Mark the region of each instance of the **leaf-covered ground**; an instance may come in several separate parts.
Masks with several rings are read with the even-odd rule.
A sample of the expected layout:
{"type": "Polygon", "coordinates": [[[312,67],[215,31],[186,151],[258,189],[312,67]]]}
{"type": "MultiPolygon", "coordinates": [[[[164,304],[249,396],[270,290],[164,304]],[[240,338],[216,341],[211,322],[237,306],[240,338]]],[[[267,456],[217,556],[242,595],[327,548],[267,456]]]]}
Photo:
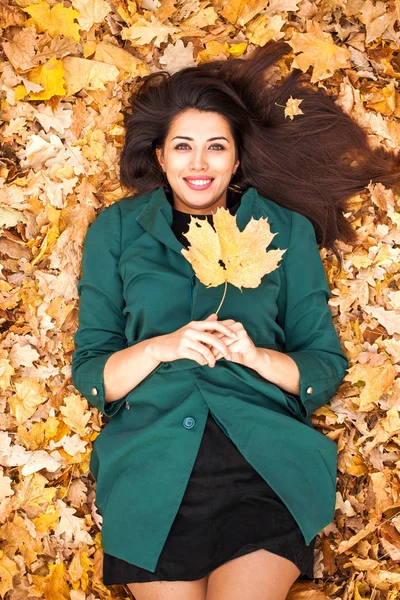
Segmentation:
{"type": "MultiPolygon", "coordinates": [[[[102,426],[101,415],[76,392],[71,380],[71,357],[78,310],[77,281],[85,232],[99,210],[128,194],[118,182],[118,156],[123,142],[122,113],[131,92],[144,75],[163,69],[171,72],[210,60],[249,56],[252,50],[272,40],[286,40],[293,50],[285,64],[309,72],[312,83],[336,91],[338,104],[368,131],[371,144],[397,149],[400,141],[400,33],[400,0],[359,0],[208,0],[136,0],[77,0],[65,1],[0,0],[1,56],[0,252],[0,311],[1,333],[0,366],[0,597],[15,600],[31,598],[86,600],[127,597],[122,587],[102,585],[101,519],[95,505],[95,487],[88,473],[91,444],[102,426]]],[[[336,519],[319,535],[315,566],[317,580],[294,584],[290,599],[400,599],[400,378],[400,302],[399,279],[400,228],[399,197],[378,183],[353,199],[347,218],[360,236],[356,247],[341,244],[345,265],[340,273],[332,253],[321,251],[332,292],[331,304],[334,321],[351,365],[333,402],[314,413],[312,422],[339,445],[336,519]]],[[[301,103],[294,97],[281,107],[289,120],[301,112],[301,103]]]]}

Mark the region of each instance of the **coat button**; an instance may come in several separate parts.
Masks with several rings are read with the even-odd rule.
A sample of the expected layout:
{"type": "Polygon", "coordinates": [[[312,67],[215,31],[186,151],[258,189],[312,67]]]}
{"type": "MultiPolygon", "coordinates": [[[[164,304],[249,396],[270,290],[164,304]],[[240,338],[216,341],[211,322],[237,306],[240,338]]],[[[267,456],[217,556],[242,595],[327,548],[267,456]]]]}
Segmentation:
{"type": "Polygon", "coordinates": [[[93,387],[91,391],[92,395],[96,396],[98,393],[98,391],[96,387],[93,387]]]}
{"type": "Polygon", "coordinates": [[[194,427],[195,423],[195,419],[191,417],[188,417],[184,419],[183,424],[184,427],[189,429],[193,427],[194,427]]]}
{"type": "Polygon", "coordinates": [[[308,395],[309,394],[313,393],[313,389],[310,385],[310,387],[308,387],[306,391],[307,391],[308,395]]]}

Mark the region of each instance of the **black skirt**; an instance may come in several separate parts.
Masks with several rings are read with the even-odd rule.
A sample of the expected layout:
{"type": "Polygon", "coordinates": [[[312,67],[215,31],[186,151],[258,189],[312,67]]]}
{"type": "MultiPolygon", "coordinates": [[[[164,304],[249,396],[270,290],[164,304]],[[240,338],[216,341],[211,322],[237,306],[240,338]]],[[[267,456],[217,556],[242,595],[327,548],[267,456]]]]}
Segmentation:
{"type": "Polygon", "coordinates": [[[103,571],[103,583],[107,585],[157,581],[193,581],[203,577],[222,564],[234,558],[262,548],[286,558],[295,563],[301,572],[299,579],[313,579],[315,537],[308,547],[297,523],[281,499],[250,464],[245,459],[236,446],[217,424],[210,412],[207,421],[200,447],[184,496],[161,553],[154,573],[104,552],[103,571]]]}

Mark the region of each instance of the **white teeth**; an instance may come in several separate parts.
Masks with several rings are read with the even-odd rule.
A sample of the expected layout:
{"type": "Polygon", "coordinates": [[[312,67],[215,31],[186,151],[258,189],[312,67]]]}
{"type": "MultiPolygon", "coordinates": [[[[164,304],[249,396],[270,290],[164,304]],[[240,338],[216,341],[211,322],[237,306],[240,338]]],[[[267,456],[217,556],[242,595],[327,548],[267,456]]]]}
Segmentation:
{"type": "Polygon", "coordinates": [[[211,179],[207,180],[188,180],[191,184],[198,185],[204,185],[212,181],[211,179]]]}

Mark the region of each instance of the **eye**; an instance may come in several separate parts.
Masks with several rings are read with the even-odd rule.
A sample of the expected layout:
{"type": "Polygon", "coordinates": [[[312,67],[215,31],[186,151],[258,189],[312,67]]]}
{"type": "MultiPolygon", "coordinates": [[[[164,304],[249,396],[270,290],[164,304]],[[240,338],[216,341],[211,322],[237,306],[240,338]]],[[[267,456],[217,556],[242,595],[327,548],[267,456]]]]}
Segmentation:
{"type": "MultiPolygon", "coordinates": [[[[210,146],[210,148],[216,148],[219,150],[224,150],[225,148],[221,144],[215,143],[210,146]]],[[[189,146],[187,143],[180,143],[174,148],[177,149],[182,149],[182,146],[190,147],[189,146]]]]}

